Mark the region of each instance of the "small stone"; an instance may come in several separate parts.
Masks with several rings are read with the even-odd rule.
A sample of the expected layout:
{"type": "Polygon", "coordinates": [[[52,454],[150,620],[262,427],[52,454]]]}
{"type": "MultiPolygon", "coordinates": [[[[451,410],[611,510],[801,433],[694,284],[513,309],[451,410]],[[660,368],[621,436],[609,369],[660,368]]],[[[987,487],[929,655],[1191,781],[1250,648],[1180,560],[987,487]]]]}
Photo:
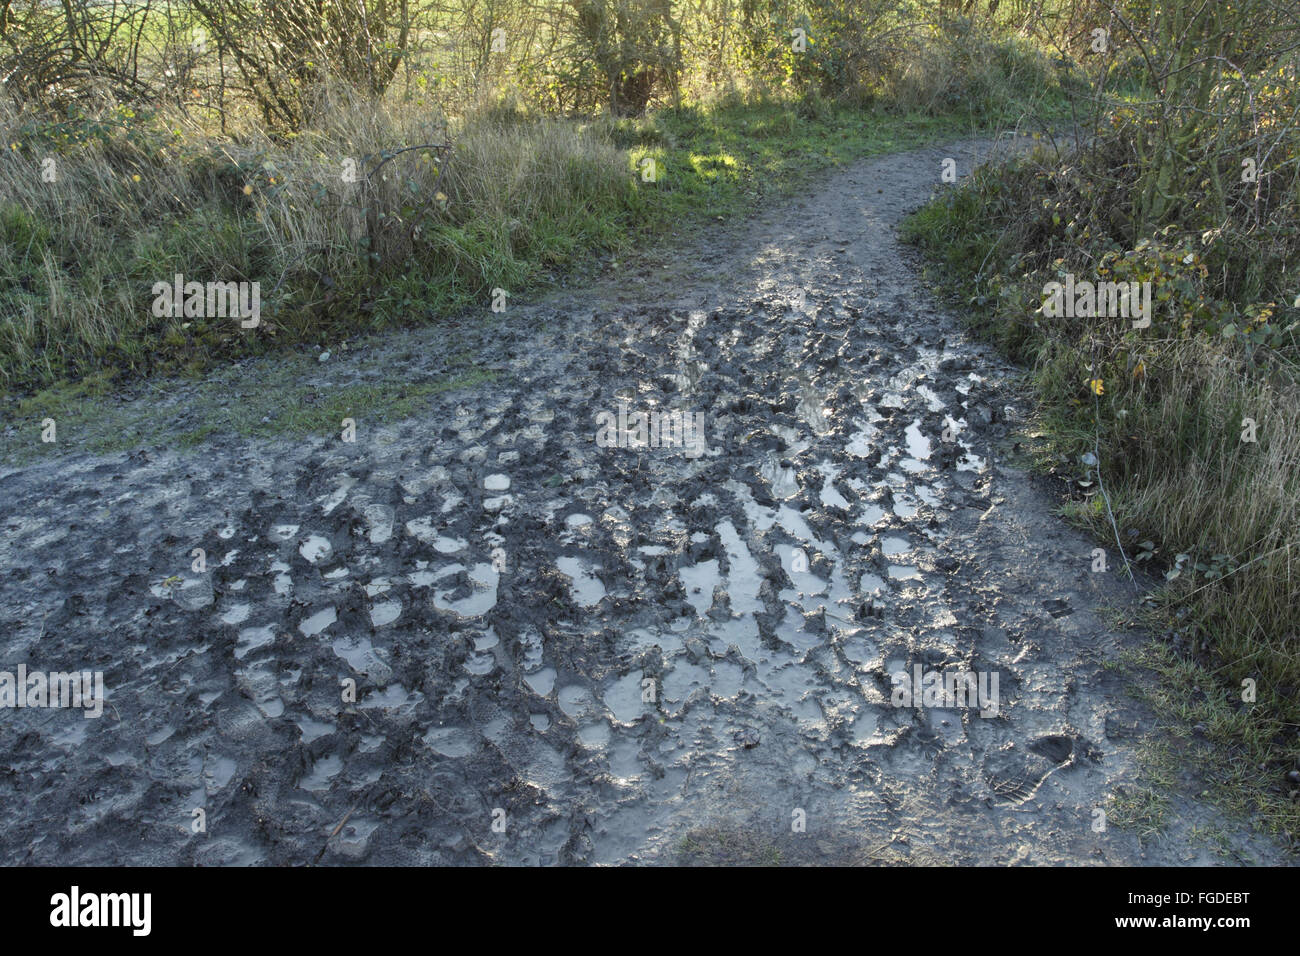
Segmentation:
{"type": "Polygon", "coordinates": [[[324,350],[318,357],[318,362],[326,362],[330,358],[331,354],[329,350],[324,350]]]}

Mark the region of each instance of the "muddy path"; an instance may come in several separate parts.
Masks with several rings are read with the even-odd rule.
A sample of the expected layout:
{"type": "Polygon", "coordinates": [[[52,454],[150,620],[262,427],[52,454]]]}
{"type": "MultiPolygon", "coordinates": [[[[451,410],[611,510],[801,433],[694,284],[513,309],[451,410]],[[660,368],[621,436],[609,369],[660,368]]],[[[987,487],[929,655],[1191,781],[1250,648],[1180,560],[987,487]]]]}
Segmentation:
{"type": "MultiPolygon", "coordinates": [[[[0,710],[0,851],[7,862],[216,864],[754,862],[1049,864],[1279,862],[1282,851],[1177,792],[1172,827],[1145,839],[1098,817],[1137,776],[1136,747],[1154,724],[1109,663],[1143,635],[1111,626],[1106,608],[1131,606],[1135,592],[1118,571],[1092,573],[1092,544],[1053,515],[1059,503],[1008,459],[1028,405],[1014,370],[966,336],[926,293],[893,227],[932,192],[945,156],[966,173],[992,144],[962,142],[864,162],[837,172],[804,199],[719,230],[709,244],[641,261],[588,288],[509,306],[506,316],[392,336],[312,371],[321,393],[371,379],[392,388],[443,366],[454,341],[492,380],[423,397],[414,416],[358,418],[353,443],[335,429],[310,437],[244,441],[215,432],[191,450],[163,445],[97,457],[77,450],[0,472],[0,617],[4,668],[103,671],[108,703],[98,720],[69,709],[0,710]],[[898,672],[974,675],[976,698],[895,706],[898,672]],[[650,447],[602,447],[622,414],[663,412],[650,447]],[[666,442],[699,422],[704,444],[666,442]],[[1193,829],[1218,833],[1217,849],[1191,837],[1193,829]],[[193,548],[205,550],[206,572],[193,572],[193,548]]],[[[139,398],[148,413],[181,429],[203,410],[180,389],[139,398]]],[[[227,401],[273,404],[252,370],[227,401]]]]}

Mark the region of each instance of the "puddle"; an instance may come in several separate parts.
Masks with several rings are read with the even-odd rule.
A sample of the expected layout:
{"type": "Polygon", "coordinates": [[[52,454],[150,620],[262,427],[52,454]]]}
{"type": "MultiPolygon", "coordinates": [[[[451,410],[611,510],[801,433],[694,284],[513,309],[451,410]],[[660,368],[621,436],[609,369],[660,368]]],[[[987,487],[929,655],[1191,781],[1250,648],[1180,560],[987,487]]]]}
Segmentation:
{"type": "Polygon", "coordinates": [[[386,673],[391,669],[377,656],[369,639],[364,637],[341,637],[333,640],[332,647],[335,654],[348,663],[351,668],[358,673],[370,673],[376,670],[386,673]]]}
{"type": "Polygon", "coordinates": [[[770,493],[777,499],[787,499],[798,493],[799,486],[794,467],[784,467],[781,463],[785,456],[770,456],[761,463],[758,470],[759,477],[765,480],[769,486],[770,493]]]}
{"type": "Polygon", "coordinates": [[[703,616],[712,604],[714,587],[721,583],[718,559],[711,559],[692,566],[686,565],[679,568],[678,574],[686,594],[686,600],[695,608],[697,615],[703,616]]]}
{"type": "Polygon", "coordinates": [[[299,546],[299,554],[310,563],[315,564],[332,551],[329,540],[319,535],[311,535],[299,546]]]}
{"type": "Polygon", "coordinates": [[[454,758],[465,757],[473,751],[473,739],[470,734],[461,728],[453,727],[432,728],[423,738],[424,743],[437,753],[445,757],[454,758]]]}
{"type": "Polygon", "coordinates": [[[606,595],[604,584],[595,576],[587,562],[580,558],[564,556],[556,559],[556,567],[571,579],[571,591],[576,602],[585,607],[592,607],[598,604],[606,595]]]}
{"type": "MultiPolygon", "coordinates": [[[[448,590],[439,590],[435,592],[433,599],[435,606],[443,610],[450,610],[464,617],[478,617],[492,609],[496,605],[499,575],[490,563],[477,563],[469,570],[468,575],[471,586],[471,593],[466,597],[459,600],[451,600],[449,596],[452,592],[448,590]]],[[[438,574],[440,578],[445,573],[462,570],[462,566],[454,565],[438,574]]]]}
{"type": "Polygon", "coordinates": [[[250,612],[250,605],[246,604],[237,604],[229,607],[220,619],[224,624],[233,625],[237,625],[248,619],[250,612]]]}
{"type": "Polygon", "coordinates": [[[761,568],[729,519],[717,525],[718,535],[727,554],[729,568],[726,587],[730,598],[732,611],[739,614],[759,612],[765,609],[758,597],[763,577],[761,568]]]}
{"type": "Polygon", "coordinates": [[[317,635],[323,631],[337,620],[336,609],[332,606],[328,606],[301,621],[298,628],[304,635],[309,637],[317,635]]]}
{"type": "Polygon", "coordinates": [[[544,697],[549,696],[553,689],[557,678],[557,673],[554,668],[546,667],[534,673],[525,675],[524,680],[537,695],[544,697]]]}
{"type": "Polygon", "coordinates": [[[586,713],[593,703],[593,699],[590,693],[586,688],[579,685],[568,685],[560,690],[557,699],[562,711],[570,717],[575,718],[586,713]]]}
{"type": "Polygon", "coordinates": [[[363,509],[363,516],[368,525],[368,537],[372,544],[379,545],[387,543],[392,537],[395,514],[394,509],[388,506],[380,504],[370,504],[363,509]]]}
{"type": "Polygon", "coordinates": [[[331,733],[335,732],[336,728],[334,724],[315,720],[309,717],[305,717],[296,721],[302,735],[302,742],[306,744],[331,733]]]}
{"type": "Polygon", "coordinates": [[[342,769],[343,763],[341,757],[334,755],[329,755],[318,760],[312,765],[310,773],[299,782],[298,788],[309,791],[320,791],[329,789],[329,781],[339,774],[342,769]]]}
{"type": "Polygon", "coordinates": [[[616,680],[604,694],[604,702],[619,723],[631,723],[650,710],[650,705],[642,701],[642,672],[638,670],[616,680]]]}
{"type": "Polygon", "coordinates": [[[872,596],[886,591],[886,585],[884,580],[874,573],[866,572],[861,576],[859,590],[865,596],[872,596]]]}
{"type": "Polygon", "coordinates": [[[400,616],[402,608],[401,601],[391,601],[374,605],[370,610],[370,615],[373,626],[382,627],[392,623],[400,616]]]}
{"type": "Polygon", "coordinates": [[[910,544],[906,539],[896,536],[887,536],[882,538],[881,545],[882,553],[887,557],[905,553],[911,550],[910,544]]]}

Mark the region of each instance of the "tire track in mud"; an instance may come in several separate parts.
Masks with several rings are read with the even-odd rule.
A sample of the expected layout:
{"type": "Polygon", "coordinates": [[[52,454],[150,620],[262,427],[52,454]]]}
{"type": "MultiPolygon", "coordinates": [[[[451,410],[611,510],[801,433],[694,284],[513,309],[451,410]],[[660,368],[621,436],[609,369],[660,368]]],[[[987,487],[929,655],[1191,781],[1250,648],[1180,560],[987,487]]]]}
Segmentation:
{"type": "MultiPolygon", "coordinates": [[[[97,721],[63,709],[3,712],[0,841],[6,860],[72,863],[607,863],[677,859],[684,845],[745,840],[790,862],[1127,863],[1215,862],[1183,836],[1193,822],[1223,827],[1237,861],[1278,861],[1281,851],[1178,796],[1179,827],[1144,847],[1131,832],[1092,826],[1118,787],[1134,780],[1134,747],[1150,720],[1104,663],[1137,636],[1110,632],[1097,609],[1133,599],[1119,575],[1090,573],[1091,544],[1052,516],[1053,502],[1001,457],[1023,407],[1010,366],[966,337],[926,294],[892,227],[927,196],[947,155],[966,171],[991,145],[980,141],[868,160],[835,175],[817,192],[652,268],[510,312],[508,325],[454,330],[499,377],[487,386],[440,395],[410,421],[358,421],[358,437],[248,442],[218,439],[193,452],[159,449],[98,458],[78,455],[0,473],[4,510],[0,589],[6,668],[103,670],[110,705],[97,721]],[[707,449],[600,447],[597,415],[700,412],[707,449]],[[916,669],[997,677],[995,707],[893,707],[893,673],[916,669]],[[192,548],[207,551],[207,573],[190,572],[192,548]],[[193,833],[193,809],[204,809],[207,832],[193,833]]],[[[368,348],[389,357],[388,382],[441,361],[447,329],[400,334],[368,348]]],[[[344,361],[321,371],[322,390],[360,374],[344,361]]],[[[181,393],[159,401],[159,415],[186,406],[181,393]]]]}

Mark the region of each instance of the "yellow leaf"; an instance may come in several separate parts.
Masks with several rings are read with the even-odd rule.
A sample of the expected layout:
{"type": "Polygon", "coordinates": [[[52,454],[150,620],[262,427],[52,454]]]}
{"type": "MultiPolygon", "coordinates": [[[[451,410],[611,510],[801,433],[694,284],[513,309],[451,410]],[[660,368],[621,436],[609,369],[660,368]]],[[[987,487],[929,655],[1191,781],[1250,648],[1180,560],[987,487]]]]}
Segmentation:
{"type": "Polygon", "coordinates": [[[1092,379],[1089,381],[1089,385],[1095,395],[1104,395],[1103,380],[1099,379],[1092,379]]]}

